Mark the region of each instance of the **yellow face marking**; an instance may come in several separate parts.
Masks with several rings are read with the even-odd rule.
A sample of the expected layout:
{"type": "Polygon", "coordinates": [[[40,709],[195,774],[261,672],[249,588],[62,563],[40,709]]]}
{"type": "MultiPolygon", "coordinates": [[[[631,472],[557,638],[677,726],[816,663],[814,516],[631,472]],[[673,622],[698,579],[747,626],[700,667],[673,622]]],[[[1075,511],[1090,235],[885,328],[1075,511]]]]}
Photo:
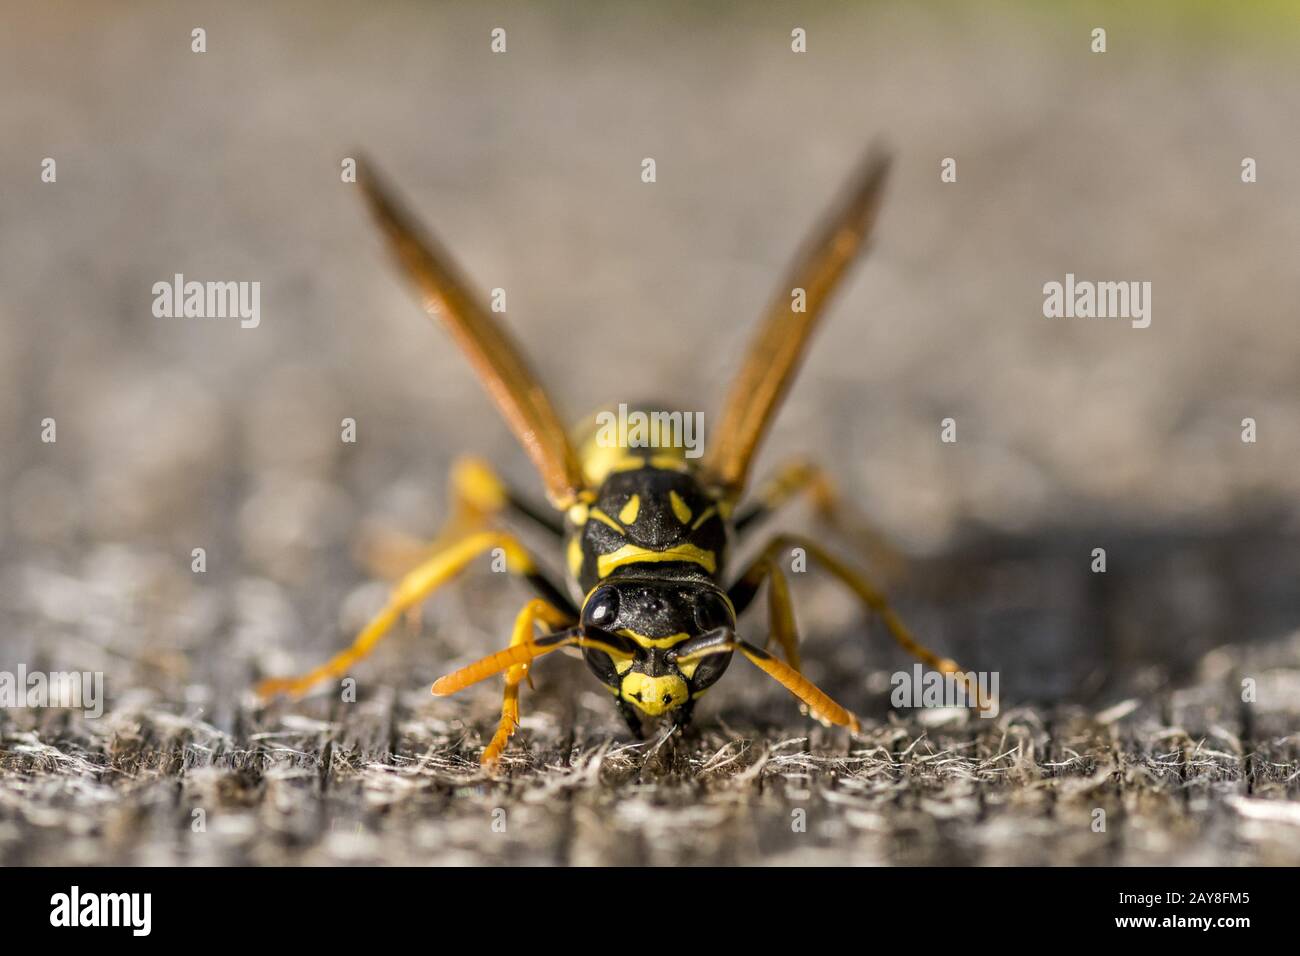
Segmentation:
{"type": "Polygon", "coordinates": [[[621,675],[626,674],[631,668],[634,662],[632,658],[624,658],[614,662],[617,673],[621,675]]]}
{"type": "Polygon", "coordinates": [[[689,698],[689,690],[684,680],[676,675],[653,677],[645,674],[632,672],[625,675],[622,680],[620,688],[620,696],[650,716],[657,716],[684,703],[689,698]]]}
{"type": "Polygon", "coordinates": [[[625,628],[616,632],[632,639],[643,647],[664,649],[672,647],[689,638],[688,633],[682,632],[660,638],[652,638],[625,628]]]}
{"type": "Polygon", "coordinates": [[[684,525],[689,523],[692,517],[692,513],[691,509],[675,490],[670,490],[669,495],[671,508],[675,516],[680,523],[684,525]]]}
{"type": "Polygon", "coordinates": [[[696,530],[714,516],[717,511],[716,506],[710,506],[702,512],[691,527],[691,530],[696,530]]]}
{"type": "Polygon", "coordinates": [[[639,514],[640,502],[639,495],[633,494],[619,512],[618,518],[621,523],[626,526],[633,525],[636,521],[639,514]]]}
{"type": "Polygon", "coordinates": [[[580,539],[575,535],[569,539],[567,546],[566,559],[570,573],[575,579],[580,576],[582,567],[584,560],[580,539]]]}
{"type": "Polygon", "coordinates": [[[617,568],[630,563],[651,562],[686,562],[698,564],[710,574],[715,573],[717,566],[716,557],[713,551],[705,550],[690,544],[681,544],[663,551],[654,551],[631,544],[627,544],[613,552],[597,556],[597,573],[600,578],[605,578],[617,568]]]}
{"type": "Polygon", "coordinates": [[[589,513],[591,517],[605,524],[621,535],[625,533],[623,528],[613,519],[602,510],[598,508],[591,508],[589,513]]]}

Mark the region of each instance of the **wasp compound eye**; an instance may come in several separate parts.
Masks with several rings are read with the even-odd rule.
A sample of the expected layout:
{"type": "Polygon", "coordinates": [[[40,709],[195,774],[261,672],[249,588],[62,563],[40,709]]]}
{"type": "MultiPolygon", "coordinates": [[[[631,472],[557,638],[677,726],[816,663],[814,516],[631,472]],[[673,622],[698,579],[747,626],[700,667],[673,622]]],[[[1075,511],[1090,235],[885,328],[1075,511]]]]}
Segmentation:
{"type": "Polygon", "coordinates": [[[730,612],[720,596],[715,592],[706,590],[700,593],[696,599],[694,611],[696,626],[701,633],[732,624],[730,612]]]}
{"type": "Polygon", "coordinates": [[[598,627],[607,628],[612,625],[617,618],[619,607],[619,599],[617,589],[610,587],[603,587],[595,592],[587,603],[584,616],[587,623],[598,627]]]}

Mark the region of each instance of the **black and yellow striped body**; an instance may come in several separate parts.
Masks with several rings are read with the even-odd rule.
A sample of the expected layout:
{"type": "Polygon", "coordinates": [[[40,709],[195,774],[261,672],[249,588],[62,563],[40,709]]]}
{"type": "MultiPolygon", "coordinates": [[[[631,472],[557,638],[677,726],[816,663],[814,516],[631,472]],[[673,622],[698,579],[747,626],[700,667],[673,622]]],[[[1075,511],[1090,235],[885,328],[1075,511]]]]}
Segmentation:
{"type": "MultiPolygon", "coordinates": [[[[539,595],[518,613],[510,646],[437,680],[432,691],[442,696],[501,672],[506,679],[500,722],[481,759],[485,766],[495,764],[519,722],[518,691],[534,660],[565,647],[579,649],[636,731],[642,715],[670,714],[677,725],[688,723],[695,699],[722,674],[735,651],[799,698],[817,718],[857,730],[857,719],[801,675],[788,584],[775,556],[794,539],[876,611],[899,643],[943,672],[958,672],[957,665],[917,644],[872,584],[825,552],[815,540],[778,536],[726,590],[721,586],[730,538],[803,489],[811,492],[824,514],[833,512],[834,497],[821,473],[805,466],[789,471],[773,490],[732,520],[731,507],[745,492],[751,464],[806,350],[825,305],[864,243],[874,222],[888,162],[873,155],[859,169],[843,198],[819,226],[781,284],[721,408],[706,460],[687,456],[703,452],[702,414],[635,409],[650,418],[650,429],[611,441],[596,428],[586,443],[571,442],[547,394],[505,327],[482,305],[447,252],[423,230],[369,165],[359,181],[377,224],[429,315],[448,326],[535,467],[557,516],[533,507],[512,493],[483,462],[465,462],[453,473],[451,517],[442,536],[429,548],[397,548],[420,556],[402,572],[389,600],[346,649],[302,676],[262,681],[260,695],[300,695],[324,680],[342,676],[418,604],[488,551],[505,554],[507,570],[524,577],[539,595]],[[556,587],[517,537],[497,523],[522,517],[566,539],[566,561],[573,602],[556,587]],[[771,637],[780,642],[785,663],[736,634],[736,614],[743,613],[766,581],[771,637]],[[648,435],[658,435],[652,448],[634,447],[648,435]],[[663,441],[662,426],[682,432],[663,441]],[[796,310],[789,289],[804,293],[796,310]]],[[[619,402],[618,429],[627,430],[626,405],[619,402]]],[[[609,426],[609,411],[593,417],[609,426]]]]}
{"type": "Polygon", "coordinates": [[[721,583],[731,534],[728,501],[704,486],[692,461],[678,448],[605,448],[590,440],[583,445],[584,468],[593,494],[568,510],[566,524],[567,569],[575,595],[581,595],[583,624],[629,638],[639,647],[635,656],[616,660],[596,649],[585,652],[592,669],[621,702],[653,717],[671,710],[680,723],[689,717],[690,703],[722,674],[730,655],[718,655],[699,663],[677,667],[672,650],[689,639],[722,626],[734,626],[734,614],[721,583]]]}

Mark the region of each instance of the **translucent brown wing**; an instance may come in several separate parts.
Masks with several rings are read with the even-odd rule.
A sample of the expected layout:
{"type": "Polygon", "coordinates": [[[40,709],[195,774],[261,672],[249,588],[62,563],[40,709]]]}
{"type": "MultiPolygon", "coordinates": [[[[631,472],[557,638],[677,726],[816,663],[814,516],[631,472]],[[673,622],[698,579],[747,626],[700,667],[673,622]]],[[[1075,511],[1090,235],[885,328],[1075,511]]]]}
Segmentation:
{"type": "Polygon", "coordinates": [[[743,493],[752,459],[794,377],[813,332],[834,289],[864,246],[874,223],[889,163],[888,157],[874,150],[858,168],[845,194],[812,235],[780,285],[713,426],[711,444],[705,467],[707,479],[735,500],[743,493]],[[795,311],[794,289],[804,289],[804,311],[795,311]]]}
{"type": "Polygon", "coordinates": [[[579,459],[549,400],[511,337],[476,299],[448,253],[432,237],[422,231],[412,215],[406,212],[370,162],[363,162],[360,179],[371,210],[399,263],[421,293],[424,310],[444,323],[473,364],[477,374],[537,468],[552,504],[561,509],[572,503],[584,484],[579,459]]]}

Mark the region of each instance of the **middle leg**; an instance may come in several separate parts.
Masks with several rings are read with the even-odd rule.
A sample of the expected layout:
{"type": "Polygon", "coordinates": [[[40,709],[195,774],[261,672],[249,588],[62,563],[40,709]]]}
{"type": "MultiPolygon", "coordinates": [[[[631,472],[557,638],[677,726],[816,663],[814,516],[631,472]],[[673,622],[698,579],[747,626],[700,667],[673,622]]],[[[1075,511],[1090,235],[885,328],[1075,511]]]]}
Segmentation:
{"type": "Polygon", "coordinates": [[[435,538],[428,540],[390,529],[369,528],[363,531],[355,550],[356,560],[374,576],[388,580],[399,579],[433,554],[470,533],[496,526],[500,518],[519,518],[537,525],[558,539],[563,533],[562,525],[555,516],[542,512],[509,487],[484,460],[474,457],[463,457],[456,460],[450,471],[448,513],[446,522],[435,538]]]}
{"type": "Polygon", "coordinates": [[[566,615],[576,618],[576,608],[541,572],[526,549],[514,536],[504,532],[487,530],[469,533],[445,545],[404,576],[396,585],[387,604],[366,626],[349,647],[318,667],[296,677],[266,679],[257,686],[258,695],[265,698],[283,694],[298,698],[324,680],[342,676],[355,663],[368,655],[389,632],[399,618],[461,572],[476,558],[498,546],[504,550],[508,570],[525,578],[541,595],[545,602],[566,615]]]}
{"type": "MultiPolygon", "coordinates": [[[[528,674],[530,663],[525,662],[513,665],[506,672],[502,709],[498,727],[481,758],[481,766],[489,767],[497,763],[507,743],[519,725],[519,685],[528,674]]],[[[516,618],[511,641],[509,646],[513,648],[531,643],[534,639],[534,630],[538,623],[548,628],[548,633],[577,623],[575,614],[561,609],[541,598],[529,601],[516,618]]]]}
{"type": "MultiPolygon", "coordinates": [[[[954,659],[941,656],[918,642],[889,603],[882,592],[875,587],[864,573],[844,563],[816,542],[804,536],[781,533],[774,538],[739,578],[730,593],[738,615],[752,600],[765,575],[770,575],[774,569],[784,583],[784,575],[778,565],[779,555],[793,547],[799,547],[851,591],[871,610],[878,614],[895,642],[935,670],[956,676],[963,681],[980,710],[995,706],[995,701],[980,698],[977,687],[954,659]]],[[[780,589],[785,592],[782,599],[788,610],[790,604],[787,587],[780,589]]]]}
{"type": "Polygon", "coordinates": [[[811,501],[814,514],[819,522],[851,542],[887,578],[894,578],[902,573],[906,565],[905,557],[859,510],[843,499],[824,469],[809,461],[799,459],[787,463],[759,488],[752,503],[739,510],[735,518],[735,527],[738,534],[744,534],[798,499],[806,497],[811,501]]]}
{"type": "Polygon", "coordinates": [[[794,615],[788,580],[775,557],[764,554],[754,561],[727,592],[737,617],[748,608],[764,580],[768,581],[768,610],[770,634],[763,647],[770,645],[771,639],[775,637],[788,664],[796,671],[802,670],[798,647],[798,633],[794,615]]]}

